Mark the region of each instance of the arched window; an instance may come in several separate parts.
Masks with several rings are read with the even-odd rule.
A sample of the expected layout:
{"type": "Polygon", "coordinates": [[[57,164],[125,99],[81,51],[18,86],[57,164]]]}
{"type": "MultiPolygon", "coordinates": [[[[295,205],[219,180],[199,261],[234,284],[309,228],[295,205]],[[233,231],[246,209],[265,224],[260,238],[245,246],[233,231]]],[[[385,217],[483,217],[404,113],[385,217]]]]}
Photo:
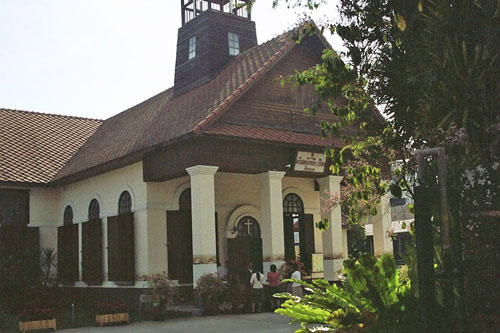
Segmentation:
{"type": "Polygon", "coordinates": [[[237,237],[260,237],[261,235],[260,228],[258,223],[256,219],[250,216],[246,216],[242,218],[241,218],[237,224],[237,237]]]}
{"type": "Polygon", "coordinates": [[[301,199],[297,194],[291,193],[286,196],[283,202],[283,211],[284,213],[295,214],[303,214],[304,212],[304,207],[303,203],[301,199]]]}
{"type": "Polygon", "coordinates": [[[119,215],[121,215],[126,214],[131,212],[132,200],[130,195],[128,191],[123,191],[120,196],[119,199],[119,204],[118,211],[119,215]]]}
{"type": "Polygon", "coordinates": [[[190,210],[192,209],[191,204],[191,189],[189,188],[187,189],[185,189],[181,194],[179,198],[179,210],[185,211],[186,210],[190,210]]]}
{"type": "Polygon", "coordinates": [[[88,215],[89,221],[94,220],[96,220],[100,218],[100,207],[98,202],[96,199],[92,199],[89,205],[88,215]]]}
{"type": "Polygon", "coordinates": [[[71,225],[73,222],[73,212],[72,207],[68,205],[65,209],[64,211],[63,222],[64,225],[71,225]]]}

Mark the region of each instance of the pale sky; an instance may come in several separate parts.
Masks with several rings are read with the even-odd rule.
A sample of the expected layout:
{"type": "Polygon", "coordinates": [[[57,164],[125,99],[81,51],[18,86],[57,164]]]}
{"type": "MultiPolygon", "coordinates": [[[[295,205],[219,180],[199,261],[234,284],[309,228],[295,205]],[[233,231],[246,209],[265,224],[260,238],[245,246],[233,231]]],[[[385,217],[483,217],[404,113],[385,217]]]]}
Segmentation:
{"type": "MultiPolygon", "coordinates": [[[[108,118],[172,86],[174,77],[177,31],[181,24],[180,1],[176,0],[0,0],[0,107],[102,119],[108,118]]],[[[251,18],[256,22],[259,45],[293,26],[300,12],[287,9],[283,6],[276,10],[272,10],[272,0],[259,0],[254,7],[251,18]]],[[[330,1],[323,9],[313,14],[313,18],[319,22],[326,17],[336,17],[335,1],[330,1]]],[[[340,49],[341,44],[337,38],[328,38],[335,49],[340,49]]]]}

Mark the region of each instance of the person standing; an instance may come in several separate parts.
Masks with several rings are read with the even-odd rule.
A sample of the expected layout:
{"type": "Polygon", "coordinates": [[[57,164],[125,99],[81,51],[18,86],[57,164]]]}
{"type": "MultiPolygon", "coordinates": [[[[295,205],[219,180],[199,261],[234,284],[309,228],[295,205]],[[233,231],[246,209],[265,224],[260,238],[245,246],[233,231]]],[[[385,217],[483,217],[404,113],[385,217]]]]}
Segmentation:
{"type": "Polygon", "coordinates": [[[226,263],[226,267],[223,266],[219,263],[221,262],[217,262],[217,276],[225,281],[227,281],[228,270],[227,267],[227,261],[226,263]]]}
{"type": "MultiPolygon", "coordinates": [[[[302,286],[298,283],[293,281],[292,286],[292,295],[298,297],[303,298],[303,291],[302,286]]],[[[298,270],[298,266],[296,263],[292,263],[293,271],[291,275],[291,279],[298,280],[302,281],[300,271],[298,270]]]]}
{"type": "Polygon", "coordinates": [[[250,281],[253,271],[253,263],[249,261],[246,268],[243,268],[242,273],[243,280],[245,284],[246,290],[246,294],[245,292],[246,298],[246,311],[250,313],[251,301],[251,293],[252,287],[250,281]]]}
{"type": "Polygon", "coordinates": [[[252,305],[252,313],[256,312],[255,311],[255,305],[258,304],[258,312],[260,313],[261,311],[263,299],[263,290],[265,282],[264,279],[264,275],[256,270],[254,270],[251,276],[250,280],[250,284],[252,287],[251,293],[252,305]]]}
{"type": "Polygon", "coordinates": [[[274,299],[273,295],[280,292],[279,288],[280,282],[279,278],[280,278],[276,265],[272,264],[270,267],[271,271],[267,273],[267,279],[269,287],[269,292],[271,304],[271,309],[275,309],[274,303],[276,302],[277,306],[276,307],[277,309],[280,305],[280,302],[278,298],[274,299]]]}

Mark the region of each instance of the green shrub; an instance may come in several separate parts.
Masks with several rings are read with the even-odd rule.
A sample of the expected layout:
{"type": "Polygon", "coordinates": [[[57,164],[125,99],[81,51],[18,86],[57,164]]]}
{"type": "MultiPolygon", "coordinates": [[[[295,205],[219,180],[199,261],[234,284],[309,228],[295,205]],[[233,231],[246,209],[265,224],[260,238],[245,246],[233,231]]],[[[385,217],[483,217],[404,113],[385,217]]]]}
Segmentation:
{"type": "Polygon", "coordinates": [[[344,262],[346,277],[343,288],[323,280],[314,280],[310,283],[296,281],[306,288],[307,294],[301,299],[286,293],[278,295],[282,298],[287,299],[280,309],[276,309],[277,313],[291,317],[293,322],[301,322],[301,328],[295,332],[311,332],[330,329],[359,329],[377,326],[388,325],[401,322],[403,315],[408,304],[414,304],[410,291],[411,283],[409,279],[401,279],[394,258],[390,255],[383,255],[379,260],[370,254],[361,254],[358,260],[350,259],[344,262]]]}

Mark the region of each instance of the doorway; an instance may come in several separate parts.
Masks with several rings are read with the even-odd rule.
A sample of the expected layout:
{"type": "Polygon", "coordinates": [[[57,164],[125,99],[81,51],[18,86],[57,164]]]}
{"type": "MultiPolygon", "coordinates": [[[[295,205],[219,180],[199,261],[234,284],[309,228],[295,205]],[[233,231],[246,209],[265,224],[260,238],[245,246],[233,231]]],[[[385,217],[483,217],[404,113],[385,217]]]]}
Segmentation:
{"type": "Polygon", "coordinates": [[[179,198],[179,211],[167,211],[167,243],[168,265],[168,271],[169,279],[178,280],[180,284],[193,284],[193,265],[192,234],[191,196],[191,189],[186,189],[181,194],[179,198]]]}
{"type": "Polygon", "coordinates": [[[227,251],[230,270],[234,272],[240,271],[247,268],[248,263],[252,261],[254,269],[263,272],[263,255],[261,233],[260,227],[256,219],[250,216],[244,216],[237,222],[236,227],[237,234],[236,238],[227,240],[227,251]]]}
{"type": "Polygon", "coordinates": [[[287,261],[292,260],[299,261],[303,263],[306,269],[310,271],[312,268],[312,255],[315,251],[314,244],[314,223],[313,214],[304,214],[304,207],[302,199],[297,194],[291,193],[284,198],[283,205],[284,240],[285,246],[285,258],[287,261]]]}

